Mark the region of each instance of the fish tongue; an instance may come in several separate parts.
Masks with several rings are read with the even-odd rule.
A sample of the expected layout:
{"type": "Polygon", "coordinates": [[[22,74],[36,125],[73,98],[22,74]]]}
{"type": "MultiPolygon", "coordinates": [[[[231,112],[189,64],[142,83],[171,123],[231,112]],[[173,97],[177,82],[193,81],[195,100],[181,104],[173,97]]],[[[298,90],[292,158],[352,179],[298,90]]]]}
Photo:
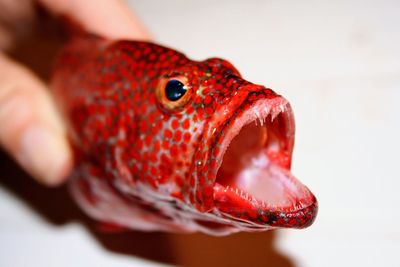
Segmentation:
{"type": "Polygon", "coordinates": [[[304,203],[311,199],[311,194],[307,187],[302,184],[298,179],[293,176],[289,170],[271,161],[265,153],[260,153],[257,158],[253,158],[252,162],[244,169],[240,172],[236,178],[236,186],[253,196],[256,199],[262,202],[267,207],[273,210],[282,210],[291,209],[300,203],[304,203]]]}
{"type": "Polygon", "coordinates": [[[292,175],[289,170],[269,160],[268,156],[264,153],[259,153],[257,157],[253,157],[240,172],[236,173],[234,178],[230,180],[235,182],[225,187],[217,183],[214,188],[214,194],[215,202],[221,207],[241,212],[246,210],[283,211],[287,211],[292,210],[300,206],[310,204],[308,202],[312,201],[312,195],[308,188],[302,184],[299,180],[292,175]]]}
{"type": "Polygon", "coordinates": [[[253,158],[252,163],[240,172],[235,180],[236,180],[236,186],[247,192],[257,199],[263,202],[267,206],[272,208],[277,207],[289,206],[295,200],[295,194],[291,194],[296,191],[292,181],[293,177],[289,172],[285,172],[282,168],[271,162],[269,160],[265,153],[260,153],[257,158],[253,158]]]}

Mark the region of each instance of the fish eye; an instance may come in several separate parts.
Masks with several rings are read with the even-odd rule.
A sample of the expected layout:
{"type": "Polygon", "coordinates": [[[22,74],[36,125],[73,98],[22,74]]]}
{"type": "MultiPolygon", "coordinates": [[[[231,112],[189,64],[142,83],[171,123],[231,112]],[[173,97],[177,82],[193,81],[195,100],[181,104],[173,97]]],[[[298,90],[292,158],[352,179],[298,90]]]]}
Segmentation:
{"type": "Polygon", "coordinates": [[[162,79],[157,89],[156,95],[158,100],[162,106],[164,108],[168,110],[176,110],[183,106],[187,103],[190,98],[190,92],[186,77],[182,77],[178,76],[180,77],[175,77],[167,79],[162,79]]]}
{"type": "Polygon", "coordinates": [[[186,85],[176,79],[172,79],[167,82],[165,86],[165,94],[167,99],[174,102],[177,101],[182,98],[187,91],[186,85]]]}

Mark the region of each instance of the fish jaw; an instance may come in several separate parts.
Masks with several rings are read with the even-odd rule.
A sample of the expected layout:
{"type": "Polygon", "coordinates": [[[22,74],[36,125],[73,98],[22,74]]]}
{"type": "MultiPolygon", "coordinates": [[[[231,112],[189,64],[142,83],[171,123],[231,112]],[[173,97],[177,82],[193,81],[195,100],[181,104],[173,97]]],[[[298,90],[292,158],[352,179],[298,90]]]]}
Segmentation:
{"type": "Polygon", "coordinates": [[[268,89],[266,94],[262,94],[254,97],[250,91],[234,112],[226,112],[228,117],[221,119],[225,122],[211,127],[217,128],[216,133],[208,140],[209,152],[207,157],[208,167],[207,177],[212,178],[208,182],[212,187],[212,196],[210,196],[210,187],[204,187],[204,203],[210,212],[231,220],[233,224],[237,224],[247,229],[267,229],[279,227],[292,228],[303,228],[312,224],[315,219],[318,208],[317,200],[310,190],[291,174],[290,170],[295,131],[294,119],[291,107],[285,98],[277,95],[268,89]]]}

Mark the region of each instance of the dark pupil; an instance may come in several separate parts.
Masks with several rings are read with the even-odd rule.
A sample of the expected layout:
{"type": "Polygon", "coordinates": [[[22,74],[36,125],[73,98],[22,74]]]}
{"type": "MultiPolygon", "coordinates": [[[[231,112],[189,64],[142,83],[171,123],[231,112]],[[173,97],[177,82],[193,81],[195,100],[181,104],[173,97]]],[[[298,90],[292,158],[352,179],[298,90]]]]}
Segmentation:
{"type": "Polygon", "coordinates": [[[171,80],[166,84],[165,93],[167,98],[171,101],[176,101],[180,99],[186,92],[187,90],[184,84],[182,83],[178,80],[171,80]]]}

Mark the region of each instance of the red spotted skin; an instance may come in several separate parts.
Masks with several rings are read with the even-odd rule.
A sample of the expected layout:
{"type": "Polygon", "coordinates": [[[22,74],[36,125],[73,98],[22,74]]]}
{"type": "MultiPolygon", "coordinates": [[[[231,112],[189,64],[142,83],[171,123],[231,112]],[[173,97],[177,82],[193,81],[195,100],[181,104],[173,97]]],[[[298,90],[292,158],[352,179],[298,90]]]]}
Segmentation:
{"type": "MultiPolygon", "coordinates": [[[[76,152],[76,167],[71,183],[72,191],[77,201],[86,212],[96,219],[140,230],[159,230],[181,232],[201,231],[211,234],[224,234],[240,231],[259,231],[277,227],[304,227],[312,223],[317,207],[311,205],[295,215],[282,217],[279,211],[254,213],[243,207],[220,204],[220,211],[215,210],[214,184],[219,164],[220,149],[219,142],[235,119],[259,99],[273,99],[279,97],[272,90],[245,81],[234,67],[225,60],[214,58],[203,61],[193,61],[177,51],[147,42],[123,41],[110,42],[94,36],[74,39],[63,49],[56,64],[52,82],[53,91],[62,112],[68,123],[70,138],[76,152]],[[173,110],[165,107],[156,92],[165,82],[174,78],[184,79],[190,95],[186,103],[173,110]]],[[[282,166],[290,167],[292,144],[286,144],[290,155],[278,155],[282,166]]]]}

